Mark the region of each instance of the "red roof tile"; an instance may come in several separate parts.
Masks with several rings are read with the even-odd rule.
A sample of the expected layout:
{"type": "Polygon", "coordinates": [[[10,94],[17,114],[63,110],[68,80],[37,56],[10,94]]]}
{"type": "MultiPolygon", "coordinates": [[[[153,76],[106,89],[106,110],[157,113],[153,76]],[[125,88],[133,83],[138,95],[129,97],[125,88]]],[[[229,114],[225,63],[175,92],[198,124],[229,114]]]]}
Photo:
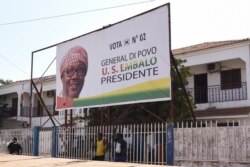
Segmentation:
{"type": "Polygon", "coordinates": [[[245,38],[247,39],[235,40],[219,41],[211,42],[207,42],[195,45],[185,47],[172,50],[173,54],[175,55],[187,53],[196,51],[208,49],[222,46],[235,44],[238,43],[249,41],[250,43],[250,38],[245,38]]]}

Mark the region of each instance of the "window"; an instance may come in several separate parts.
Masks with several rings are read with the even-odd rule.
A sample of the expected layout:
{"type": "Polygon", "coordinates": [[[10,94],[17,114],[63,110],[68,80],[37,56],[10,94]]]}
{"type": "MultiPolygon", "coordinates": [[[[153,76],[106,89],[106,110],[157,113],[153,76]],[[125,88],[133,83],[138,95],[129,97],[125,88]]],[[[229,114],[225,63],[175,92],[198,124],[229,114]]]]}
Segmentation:
{"type": "Polygon", "coordinates": [[[241,69],[233,69],[231,70],[221,71],[221,89],[223,90],[228,89],[241,88],[241,69]]]}

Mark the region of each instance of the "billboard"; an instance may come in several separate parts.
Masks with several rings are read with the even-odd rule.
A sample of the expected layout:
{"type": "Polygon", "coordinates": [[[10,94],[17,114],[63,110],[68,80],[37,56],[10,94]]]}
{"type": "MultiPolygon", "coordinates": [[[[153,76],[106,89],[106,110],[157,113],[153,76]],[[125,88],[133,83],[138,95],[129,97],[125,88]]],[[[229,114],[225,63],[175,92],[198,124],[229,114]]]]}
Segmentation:
{"type": "Polygon", "coordinates": [[[171,98],[170,58],[170,20],[169,3],[141,14],[117,23],[64,42],[57,46],[57,55],[56,94],[56,110],[71,108],[82,107],[86,108],[126,104],[157,101],[170,100],[171,98]]]}

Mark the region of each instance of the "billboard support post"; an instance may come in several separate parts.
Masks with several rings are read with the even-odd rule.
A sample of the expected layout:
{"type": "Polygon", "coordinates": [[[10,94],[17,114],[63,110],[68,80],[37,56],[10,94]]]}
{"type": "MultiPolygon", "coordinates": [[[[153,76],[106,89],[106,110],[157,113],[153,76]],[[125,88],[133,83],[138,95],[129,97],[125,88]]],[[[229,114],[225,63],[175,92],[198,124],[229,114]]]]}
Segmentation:
{"type": "Polygon", "coordinates": [[[65,127],[69,126],[68,125],[68,121],[67,119],[68,117],[68,113],[66,108],[65,113],[65,127]]]}
{"type": "Polygon", "coordinates": [[[32,125],[32,119],[31,121],[32,113],[32,94],[33,86],[32,82],[33,78],[33,53],[32,51],[31,58],[31,72],[30,87],[30,93],[29,98],[30,102],[29,111],[29,126],[31,129],[32,125]]]}

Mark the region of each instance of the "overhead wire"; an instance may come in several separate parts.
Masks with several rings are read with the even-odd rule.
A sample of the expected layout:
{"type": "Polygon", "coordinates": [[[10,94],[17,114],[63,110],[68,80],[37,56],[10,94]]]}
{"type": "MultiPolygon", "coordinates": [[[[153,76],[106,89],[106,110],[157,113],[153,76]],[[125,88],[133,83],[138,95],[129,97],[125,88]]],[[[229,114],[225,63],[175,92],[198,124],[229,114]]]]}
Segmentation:
{"type": "Polygon", "coordinates": [[[38,21],[50,19],[62,17],[68,16],[81,14],[86,13],[94,12],[98,11],[111,9],[124,7],[129,6],[141,4],[146,3],[148,3],[156,0],[146,0],[148,1],[144,1],[132,3],[120,5],[113,6],[102,8],[95,9],[89,10],[78,12],[69,13],[65,14],[58,15],[45,17],[40,18],[30,19],[18,21],[2,23],[0,23],[0,26],[4,26],[8,25],[24,23],[38,21]]]}
{"type": "Polygon", "coordinates": [[[14,66],[14,67],[18,69],[24,73],[29,76],[31,74],[29,74],[21,68],[12,62],[2,55],[0,53],[0,57],[1,57],[10,64],[14,66]]]}

